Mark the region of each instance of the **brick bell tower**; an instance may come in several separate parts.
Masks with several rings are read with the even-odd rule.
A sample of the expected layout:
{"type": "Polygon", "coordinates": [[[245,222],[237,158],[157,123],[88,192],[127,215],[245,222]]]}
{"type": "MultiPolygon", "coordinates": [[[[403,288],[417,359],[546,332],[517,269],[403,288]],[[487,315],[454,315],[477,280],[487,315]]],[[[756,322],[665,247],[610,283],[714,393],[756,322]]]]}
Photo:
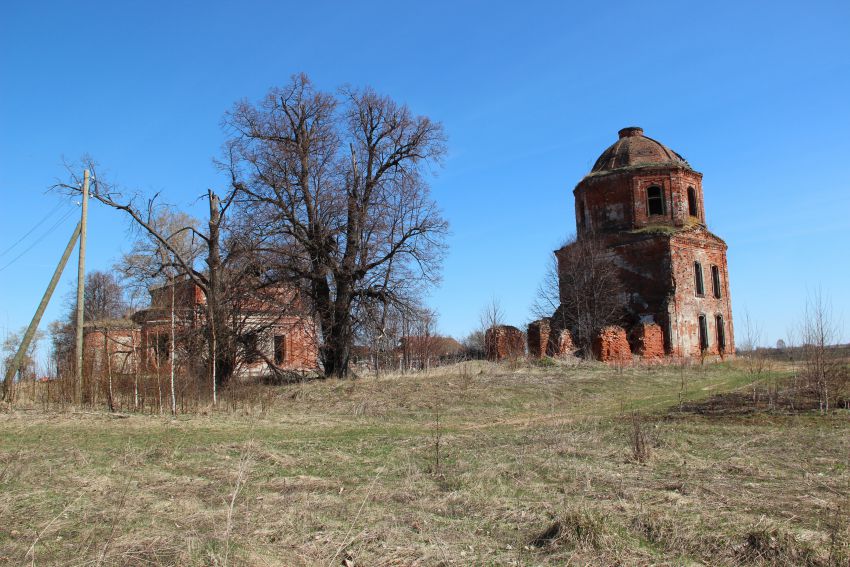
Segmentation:
{"type": "MultiPolygon", "coordinates": [[[[578,240],[597,236],[610,254],[610,260],[617,265],[626,291],[625,304],[627,314],[623,324],[634,354],[642,354],[640,345],[648,327],[661,332],[664,352],[668,356],[689,358],[710,355],[731,355],[735,352],[725,242],[707,229],[701,175],[680,155],[654,139],[645,136],[640,127],[628,127],[619,131],[619,139],[601,154],[590,172],[574,188],[577,234],[578,240]]],[[[560,264],[564,249],[555,252],[560,264]]]]}

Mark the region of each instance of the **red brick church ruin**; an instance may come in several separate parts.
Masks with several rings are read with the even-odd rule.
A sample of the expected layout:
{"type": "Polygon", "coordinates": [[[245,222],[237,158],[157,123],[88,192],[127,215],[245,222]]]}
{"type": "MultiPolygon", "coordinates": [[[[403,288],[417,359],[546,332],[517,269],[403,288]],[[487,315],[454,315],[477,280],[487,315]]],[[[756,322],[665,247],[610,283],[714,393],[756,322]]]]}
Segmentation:
{"type": "MultiPolygon", "coordinates": [[[[205,349],[199,344],[206,317],[206,298],[200,287],[187,279],[174,284],[150,289],[150,307],[135,312],[129,319],[87,322],[84,331],[84,360],[85,374],[169,373],[173,362],[184,372],[203,372],[205,349]],[[171,312],[173,301],[175,316],[175,347],[172,361],[171,336],[171,312]]],[[[301,304],[297,293],[285,287],[276,287],[245,299],[232,316],[240,338],[234,377],[243,379],[271,375],[274,371],[295,372],[314,371],[318,369],[318,341],[316,324],[301,304]]]]}
{"type": "MultiPolygon", "coordinates": [[[[637,356],[644,360],[671,357],[687,358],[731,355],[735,352],[725,242],[707,229],[701,175],[680,155],[654,139],[644,136],[642,128],[630,127],[619,130],[619,139],[601,154],[592,169],[574,188],[577,240],[597,238],[603,248],[605,258],[616,266],[625,290],[622,300],[625,314],[620,326],[607,326],[599,332],[593,343],[594,355],[602,361],[627,361],[637,356]]],[[[529,325],[529,345],[533,355],[558,355],[568,343],[553,318],[529,325]]],[[[562,282],[565,258],[571,244],[555,252],[562,282]]]]}

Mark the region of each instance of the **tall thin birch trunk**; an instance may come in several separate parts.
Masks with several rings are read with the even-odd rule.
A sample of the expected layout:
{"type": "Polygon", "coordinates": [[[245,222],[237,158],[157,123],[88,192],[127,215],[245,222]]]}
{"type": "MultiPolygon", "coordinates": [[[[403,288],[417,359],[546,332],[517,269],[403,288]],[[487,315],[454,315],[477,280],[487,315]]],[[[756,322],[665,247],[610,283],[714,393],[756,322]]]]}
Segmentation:
{"type": "Polygon", "coordinates": [[[176,415],[175,375],[175,317],[175,284],[174,279],[172,276],[171,289],[171,302],[170,325],[171,336],[170,337],[170,382],[171,404],[171,411],[172,415],[176,415]]]}
{"type": "Polygon", "coordinates": [[[139,399],[138,383],[139,377],[139,368],[141,361],[137,354],[135,338],[135,332],[131,332],[131,346],[133,354],[132,363],[133,363],[134,379],[134,411],[138,411],[139,399]]]}
{"type": "Polygon", "coordinates": [[[161,415],[163,410],[162,401],[161,374],[162,358],[160,350],[161,344],[159,331],[156,332],[156,340],[157,366],[156,370],[157,390],[157,395],[158,411],[161,415]]]}
{"type": "Polygon", "coordinates": [[[108,382],[108,404],[110,412],[114,412],[113,382],[111,368],[111,358],[109,354],[108,343],[108,331],[104,329],[104,351],[105,363],[107,368],[108,382]]]}

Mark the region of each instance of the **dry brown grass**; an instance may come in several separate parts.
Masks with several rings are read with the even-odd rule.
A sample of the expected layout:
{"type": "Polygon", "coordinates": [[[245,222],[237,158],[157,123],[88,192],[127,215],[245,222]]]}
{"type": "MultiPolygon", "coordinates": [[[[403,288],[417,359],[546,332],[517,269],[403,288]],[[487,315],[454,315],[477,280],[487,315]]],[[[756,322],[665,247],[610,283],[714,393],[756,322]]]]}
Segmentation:
{"type": "Polygon", "coordinates": [[[499,367],[481,362],[423,373],[346,381],[319,381],[265,389],[261,395],[206,414],[173,418],[141,415],[119,418],[98,411],[49,413],[25,407],[0,414],[0,564],[81,565],[480,565],[686,565],[846,565],[850,556],[850,417],[846,411],[782,413],[761,411],[721,415],[679,411],[680,397],[687,405],[729,391],[750,392],[747,372],[732,365],[687,368],[684,382],[679,368],[630,368],[621,372],[597,365],[499,367]],[[634,458],[632,413],[636,411],[649,459],[634,458]]]}

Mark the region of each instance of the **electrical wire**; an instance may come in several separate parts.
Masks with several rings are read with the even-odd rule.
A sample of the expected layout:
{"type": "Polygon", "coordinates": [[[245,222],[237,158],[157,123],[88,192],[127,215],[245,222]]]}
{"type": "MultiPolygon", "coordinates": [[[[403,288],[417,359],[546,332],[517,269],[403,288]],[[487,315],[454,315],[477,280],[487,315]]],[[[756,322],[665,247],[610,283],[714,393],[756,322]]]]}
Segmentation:
{"type": "Polygon", "coordinates": [[[0,272],[4,271],[27,253],[48,236],[54,232],[61,224],[75,212],[75,209],[70,209],[55,223],[43,234],[17,256],[2,267],[0,267],[0,272]]]}
{"type": "Polygon", "coordinates": [[[68,205],[67,201],[61,201],[39,221],[27,232],[7,248],[0,253],[0,257],[2,257],[11,251],[42,225],[64,205],[68,205]]]}

